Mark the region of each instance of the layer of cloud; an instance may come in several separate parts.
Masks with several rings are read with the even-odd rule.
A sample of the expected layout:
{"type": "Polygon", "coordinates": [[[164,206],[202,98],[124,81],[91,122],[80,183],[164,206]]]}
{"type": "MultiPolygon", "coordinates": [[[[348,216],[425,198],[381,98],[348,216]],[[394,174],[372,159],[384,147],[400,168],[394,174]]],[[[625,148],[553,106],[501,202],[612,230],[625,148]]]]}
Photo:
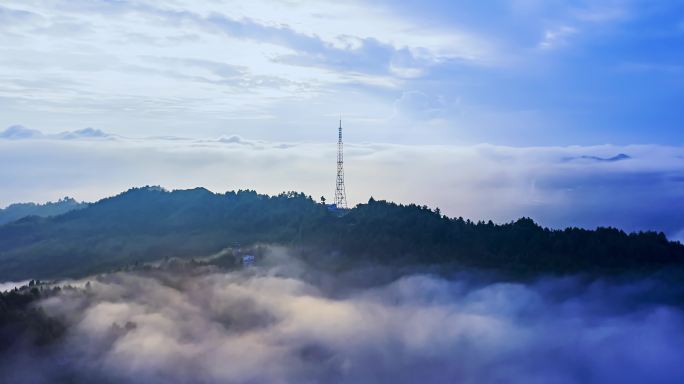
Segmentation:
{"type": "MultiPolygon", "coordinates": [[[[396,16],[391,9],[354,3],[314,2],[303,4],[273,2],[256,4],[241,2],[193,2],[179,1],[163,5],[148,1],[95,2],[61,1],[49,4],[12,1],[2,8],[4,17],[35,17],[32,22],[7,23],[1,27],[7,34],[0,41],[0,49],[6,53],[1,60],[0,97],[9,111],[31,116],[25,105],[43,113],[32,117],[33,122],[55,112],[57,122],[73,113],[95,118],[96,122],[120,120],[119,134],[132,135],[134,126],[155,135],[169,129],[169,125],[159,126],[159,120],[173,120],[187,130],[189,121],[211,122],[214,126],[227,118],[252,120],[284,115],[292,102],[321,101],[322,97],[335,93],[340,100],[349,100],[351,93],[345,87],[370,87],[398,92],[404,78],[411,78],[447,60],[486,61],[485,41],[453,28],[432,28],[426,23],[396,16]],[[143,124],[149,118],[158,120],[152,124],[143,124]],[[56,44],[42,44],[45,38],[56,44]]],[[[325,113],[338,112],[339,102],[324,109],[325,113]]],[[[376,107],[382,109],[382,103],[375,99],[376,107]]],[[[345,101],[346,109],[351,112],[351,104],[345,101]]]]}
{"type": "Polygon", "coordinates": [[[20,288],[24,286],[29,284],[30,281],[26,280],[28,281],[23,281],[15,282],[9,281],[1,282],[0,285],[0,292],[4,292],[12,290],[16,288],[20,288]]]}
{"type": "Polygon", "coordinates": [[[0,371],[9,382],[52,382],[67,378],[79,382],[216,383],[290,383],[313,382],[352,383],[501,383],[606,383],[677,383],[684,379],[684,368],[679,361],[680,347],[684,339],[684,314],[679,307],[669,305],[667,297],[678,290],[648,280],[617,283],[570,278],[547,278],[528,284],[490,281],[466,272],[448,278],[409,270],[397,275],[389,270],[352,271],[354,278],[341,274],[331,276],[305,267],[277,248],[259,263],[267,265],[227,273],[210,269],[165,270],[104,275],[91,279],[86,289],[66,291],[39,304],[47,314],[61,319],[69,325],[65,338],[49,349],[39,352],[19,348],[0,362],[0,371]],[[387,273],[396,277],[382,282],[387,273]]]}
{"type": "Polygon", "coordinates": [[[77,126],[95,126],[123,136],[220,136],[228,132],[268,140],[320,140],[323,136],[321,126],[341,112],[354,120],[365,140],[401,142],[493,142],[520,145],[614,142],[680,142],[679,87],[676,50],[665,49],[675,43],[681,20],[671,20],[678,10],[674,2],[649,3],[638,0],[616,2],[611,0],[570,2],[504,1],[483,5],[461,1],[346,2],[318,1],[285,2],[209,1],[61,1],[50,2],[6,0],[0,9],[0,127],[20,122],[33,126],[44,126],[53,134],[77,126]],[[621,90],[625,83],[652,97],[648,103],[621,90]],[[407,113],[395,113],[397,104],[408,103],[407,113]],[[429,112],[410,109],[427,101],[429,112]],[[439,108],[439,124],[435,124],[435,102],[439,108]],[[407,134],[420,125],[421,136],[407,134]],[[633,66],[658,70],[624,70],[633,66]],[[450,111],[456,103],[463,113],[450,111]]]}
{"type": "MultiPolygon", "coordinates": [[[[614,226],[628,230],[660,230],[674,238],[684,227],[684,148],[651,145],[631,146],[512,147],[488,145],[458,146],[410,146],[370,143],[364,144],[352,143],[345,146],[345,164],[348,199],[353,204],[364,202],[370,197],[405,203],[415,203],[438,207],[447,215],[504,222],[527,215],[550,227],[579,226],[583,227],[614,226]]],[[[0,168],[0,205],[28,201],[41,202],[50,201],[61,196],[72,196],[78,200],[91,201],[115,194],[134,186],[159,185],[169,188],[189,188],[203,186],[217,192],[241,189],[255,189],[263,193],[275,194],[289,190],[297,190],[313,196],[331,196],[334,189],[336,145],[300,142],[274,142],[248,139],[238,135],[228,135],[215,139],[195,139],[172,137],[137,139],[116,137],[106,140],[58,140],[38,137],[22,140],[0,140],[0,163],[8,165],[0,168]]]]}

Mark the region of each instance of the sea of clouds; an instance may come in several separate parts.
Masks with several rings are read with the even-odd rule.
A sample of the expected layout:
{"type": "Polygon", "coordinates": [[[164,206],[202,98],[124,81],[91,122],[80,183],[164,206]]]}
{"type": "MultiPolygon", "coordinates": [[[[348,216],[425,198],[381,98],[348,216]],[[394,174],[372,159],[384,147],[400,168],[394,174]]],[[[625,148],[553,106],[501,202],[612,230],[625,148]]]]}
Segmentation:
{"type": "Polygon", "coordinates": [[[331,274],[306,266],[283,249],[272,249],[255,267],[226,272],[212,267],[164,268],[114,273],[70,283],[82,288],[65,291],[38,304],[46,313],[68,323],[67,334],[50,348],[17,347],[0,360],[0,373],[6,382],[19,383],[77,382],[148,383],[612,383],[680,383],[684,381],[681,348],[684,343],[684,314],[674,289],[652,279],[612,281],[579,277],[546,277],[527,282],[510,282],[472,271],[445,273],[433,270],[396,271],[381,267],[331,274]]]}

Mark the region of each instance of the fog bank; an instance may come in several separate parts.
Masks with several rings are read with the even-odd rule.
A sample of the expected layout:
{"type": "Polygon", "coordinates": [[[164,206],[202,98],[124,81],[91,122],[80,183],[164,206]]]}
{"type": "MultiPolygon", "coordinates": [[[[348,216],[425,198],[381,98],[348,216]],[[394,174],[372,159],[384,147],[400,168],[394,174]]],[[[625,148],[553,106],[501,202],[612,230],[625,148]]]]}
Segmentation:
{"type": "Polygon", "coordinates": [[[65,337],[55,345],[37,350],[21,346],[0,362],[0,374],[12,383],[70,381],[82,382],[213,383],[418,383],[610,383],[681,383],[684,379],[680,345],[684,345],[684,314],[679,306],[651,296],[669,297],[663,285],[650,280],[616,283],[578,278],[545,278],[529,283],[491,281],[469,272],[440,276],[419,271],[398,274],[395,279],[386,271],[351,272],[334,276],[307,268],[281,250],[275,250],[255,267],[225,273],[212,267],[165,268],[108,274],[78,282],[83,289],[67,290],[40,303],[47,314],[63,319],[69,326],[65,337]]]}

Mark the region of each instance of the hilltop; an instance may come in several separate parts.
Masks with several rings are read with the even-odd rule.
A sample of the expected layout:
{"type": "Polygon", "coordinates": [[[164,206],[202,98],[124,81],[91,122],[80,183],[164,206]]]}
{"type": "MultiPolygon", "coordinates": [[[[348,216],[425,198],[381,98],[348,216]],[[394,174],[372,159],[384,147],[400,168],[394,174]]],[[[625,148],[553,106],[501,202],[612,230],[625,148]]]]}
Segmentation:
{"type": "Polygon", "coordinates": [[[82,276],[134,263],[174,257],[190,258],[210,255],[237,244],[280,244],[298,248],[312,260],[329,263],[336,269],[361,263],[424,264],[444,264],[493,269],[525,274],[594,272],[601,273],[648,271],[669,266],[681,266],[684,262],[684,245],[668,241],[664,234],[655,232],[628,233],[612,228],[551,230],[540,226],[527,217],[508,223],[477,222],[444,216],[438,211],[414,204],[404,205],[371,199],[339,217],[303,193],[291,192],[270,196],[247,190],[217,194],[203,188],[169,191],[156,187],[132,188],[120,194],[54,217],[28,217],[0,226],[0,280],[82,276]]]}

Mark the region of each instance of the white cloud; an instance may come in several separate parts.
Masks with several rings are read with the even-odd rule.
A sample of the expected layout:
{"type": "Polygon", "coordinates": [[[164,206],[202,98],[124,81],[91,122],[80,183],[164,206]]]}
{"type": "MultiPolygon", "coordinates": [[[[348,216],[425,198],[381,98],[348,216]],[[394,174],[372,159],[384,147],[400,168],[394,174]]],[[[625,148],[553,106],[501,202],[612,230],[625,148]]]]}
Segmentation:
{"type": "MultiPolygon", "coordinates": [[[[444,214],[503,222],[527,215],[552,227],[613,225],[629,230],[654,229],[673,234],[684,228],[679,212],[683,209],[684,151],[681,147],[651,146],[608,146],[534,147],[522,148],[488,145],[460,146],[435,146],[347,143],[345,159],[348,198],[352,204],[366,201],[370,196],[405,203],[419,203],[441,208],[444,214]],[[619,161],[599,161],[591,159],[610,159],[620,154],[630,156],[619,161]]],[[[218,192],[241,189],[255,189],[263,193],[275,194],[288,190],[297,190],[313,196],[331,196],[333,189],[336,144],[254,141],[232,134],[215,140],[170,138],[128,139],[120,137],[108,140],[0,140],[0,163],[12,165],[0,168],[0,204],[27,201],[43,202],[64,196],[91,201],[114,194],[134,186],[159,185],[169,188],[188,188],[203,186],[218,192]]]]}
{"type": "MultiPolygon", "coordinates": [[[[422,122],[406,115],[402,122],[392,118],[395,102],[404,91],[419,90],[435,101],[462,99],[471,111],[482,111],[464,127],[462,119],[447,115],[440,130],[423,129],[425,141],[436,143],[450,138],[452,143],[465,136],[475,141],[511,141],[520,136],[517,127],[530,126],[520,112],[533,108],[519,105],[519,97],[501,97],[501,91],[525,95],[540,87],[528,87],[528,80],[538,74],[553,85],[537,91],[529,102],[538,113],[534,116],[563,140],[570,127],[584,123],[574,114],[569,119],[562,112],[576,110],[584,94],[593,92],[586,84],[560,100],[547,94],[569,88],[565,81],[572,73],[561,73],[553,58],[562,50],[551,49],[588,41],[605,25],[619,25],[621,12],[637,18],[634,3],[603,0],[598,2],[517,1],[483,5],[468,2],[333,2],[333,1],[44,1],[5,0],[0,11],[0,125],[22,124],[47,127],[52,134],[75,126],[96,126],[121,136],[217,136],[234,133],[268,140],[283,140],[286,132],[293,140],[320,140],[322,120],[339,113],[355,118],[368,140],[392,140],[407,135],[388,134],[399,130],[407,131],[422,122]],[[500,135],[501,120],[512,126],[515,133],[500,135]]],[[[601,87],[601,97],[617,99],[610,84],[601,87]]],[[[618,113],[592,111],[591,121],[618,113]]],[[[627,39],[635,33],[612,34],[627,39]]],[[[653,64],[667,64],[656,57],[653,64]]]]}
{"type": "MultiPolygon", "coordinates": [[[[3,4],[2,15],[15,21],[4,25],[7,30],[0,38],[0,96],[5,124],[21,121],[57,130],[78,124],[99,126],[118,134],[137,135],[143,130],[152,135],[166,135],[198,129],[205,135],[220,135],[226,119],[261,120],[286,116],[294,103],[323,105],[326,114],[352,111],[366,119],[375,119],[383,110],[392,108],[392,101],[405,82],[417,80],[428,74],[431,68],[452,60],[477,65],[496,61],[496,51],[485,37],[453,27],[431,25],[428,21],[405,17],[389,7],[352,2],[309,2],[175,1],[162,4],[150,1],[99,2],[77,1],[38,2],[9,0],[3,4]],[[353,100],[362,100],[367,110],[358,107],[353,100]]],[[[263,131],[269,131],[262,122],[254,125],[263,131]]],[[[305,136],[314,129],[308,121],[305,136]]]]}
{"type": "Polygon", "coordinates": [[[413,383],[423,381],[434,383],[560,382],[564,383],[645,382],[675,382],[684,375],[678,352],[684,337],[681,308],[663,304],[682,292],[680,288],[649,280],[622,282],[548,277],[527,283],[511,283],[481,278],[464,270],[447,278],[427,274],[419,270],[404,270],[402,275],[390,267],[338,271],[333,275],[310,268],[281,248],[270,248],[255,268],[229,271],[208,268],[156,270],[106,274],[90,278],[89,288],[66,290],[38,304],[47,314],[58,317],[70,327],[64,337],[40,353],[28,348],[15,350],[0,362],[0,371],[10,382],[51,382],[66,375],[72,380],[161,383],[251,383],[258,382],[413,383]]]}
{"type": "Polygon", "coordinates": [[[347,2],[321,1],[285,2],[276,1],[252,2],[229,1],[225,2],[181,2],[175,8],[179,10],[191,9],[205,16],[216,14],[228,14],[235,20],[253,20],[262,25],[277,28],[285,26],[305,36],[315,36],[336,48],[348,50],[358,49],[364,39],[374,39],[392,46],[398,50],[404,48],[425,50],[433,59],[446,58],[455,58],[487,60],[494,54],[484,39],[455,28],[438,28],[428,23],[409,19],[399,15],[389,7],[354,1],[347,2]]]}
{"type": "Polygon", "coordinates": [[[423,92],[411,90],[403,92],[400,98],[395,101],[395,116],[405,116],[413,120],[424,121],[428,121],[439,118],[444,116],[448,107],[449,107],[443,98],[438,97],[434,97],[423,92]]]}
{"type": "Polygon", "coordinates": [[[547,29],[544,33],[543,38],[539,44],[539,48],[544,49],[553,49],[566,44],[569,37],[579,32],[576,28],[568,26],[561,26],[551,29],[547,29]]]}

